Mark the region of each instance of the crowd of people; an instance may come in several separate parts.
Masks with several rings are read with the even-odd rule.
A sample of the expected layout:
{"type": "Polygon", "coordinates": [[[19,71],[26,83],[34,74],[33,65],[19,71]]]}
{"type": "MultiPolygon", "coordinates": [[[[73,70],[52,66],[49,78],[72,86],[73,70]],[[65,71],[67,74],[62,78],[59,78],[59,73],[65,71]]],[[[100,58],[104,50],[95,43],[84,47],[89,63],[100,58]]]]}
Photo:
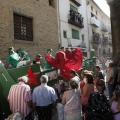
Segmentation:
{"type": "MultiPolygon", "coordinates": [[[[63,77],[62,76],[58,76],[57,78],[58,82],[53,85],[55,86],[51,87],[47,85],[48,80],[48,76],[46,75],[42,75],[40,79],[41,85],[35,88],[34,89],[32,93],[31,92],[29,85],[27,85],[28,79],[26,76],[21,77],[18,79],[18,83],[12,86],[9,92],[8,99],[8,100],[10,107],[12,113],[19,112],[23,118],[24,116],[26,120],[32,120],[33,118],[33,114],[38,117],[35,119],[42,120],[52,120],[53,112],[57,109],[58,116],[58,120],[120,120],[120,85],[119,74],[117,79],[113,81],[117,81],[116,87],[112,93],[113,94],[109,94],[109,100],[108,98],[104,93],[107,87],[104,80],[104,77],[99,67],[100,66],[95,66],[94,69],[97,73],[95,75],[92,71],[84,70],[81,73],[82,80],[81,81],[79,75],[74,71],[76,70],[70,70],[69,73],[70,78],[71,78],[69,82],[64,81],[63,77]]],[[[110,67],[114,63],[110,63],[110,67]]],[[[114,77],[110,78],[112,77],[109,78],[110,80],[114,77]]],[[[108,68],[108,70],[110,69],[112,68],[108,68]]]]}
{"type": "Polygon", "coordinates": [[[71,9],[69,12],[69,16],[71,21],[75,22],[81,25],[83,24],[83,21],[84,19],[81,14],[71,9]]]}
{"type": "MultiPolygon", "coordinates": [[[[11,86],[8,96],[8,101],[12,115],[8,116],[8,119],[20,119],[24,118],[26,120],[52,120],[53,115],[56,110],[58,115],[58,120],[120,120],[120,63],[118,62],[113,63],[112,61],[109,61],[109,63],[106,63],[107,68],[106,73],[106,77],[103,73],[99,65],[93,66],[95,71],[83,70],[82,69],[81,75],[78,75],[74,69],[70,70],[68,75],[71,79],[69,81],[65,81],[62,75],[57,77],[57,82],[51,87],[47,85],[49,78],[47,75],[42,75],[40,78],[40,82],[41,84],[32,91],[30,87],[27,83],[29,82],[29,80],[27,76],[23,76],[18,78],[18,83],[14,85],[11,86]],[[108,90],[109,96],[106,96],[105,93],[106,90],[108,90]]],[[[9,47],[9,55],[7,60],[7,64],[5,65],[6,69],[10,64],[14,67],[19,67],[23,65],[31,64],[30,58],[28,54],[23,50],[20,49],[15,52],[13,47],[9,47]]],[[[45,60],[46,64],[45,63],[44,69],[50,69],[53,67],[46,61],[45,60]]],[[[41,56],[42,55],[38,54],[35,59],[36,62],[41,62],[41,56]]],[[[52,49],[48,49],[46,54],[52,57],[51,51],[52,53],[52,49]]],[[[64,48],[61,48],[61,53],[63,49],[64,48]]]]}

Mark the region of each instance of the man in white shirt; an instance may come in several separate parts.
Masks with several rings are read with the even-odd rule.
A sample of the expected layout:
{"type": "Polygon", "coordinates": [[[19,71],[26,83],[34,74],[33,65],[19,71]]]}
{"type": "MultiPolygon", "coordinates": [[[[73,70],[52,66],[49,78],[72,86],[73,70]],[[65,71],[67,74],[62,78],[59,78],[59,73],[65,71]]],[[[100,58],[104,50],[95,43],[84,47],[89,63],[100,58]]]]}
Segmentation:
{"type": "Polygon", "coordinates": [[[108,83],[109,97],[111,98],[112,97],[113,89],[113,84],[114,80],[113,82],[114,69],[114,65],[115,64],[111,63],[110,62],[109,67],[106,74],[106,82],[108,83]]]}
{"type": "Polygon", "coordinates": [[[113,62],[110,57],[108,57],[106,62],[105,65],[108,69],[109,68],[109,64],[113,62]]]}

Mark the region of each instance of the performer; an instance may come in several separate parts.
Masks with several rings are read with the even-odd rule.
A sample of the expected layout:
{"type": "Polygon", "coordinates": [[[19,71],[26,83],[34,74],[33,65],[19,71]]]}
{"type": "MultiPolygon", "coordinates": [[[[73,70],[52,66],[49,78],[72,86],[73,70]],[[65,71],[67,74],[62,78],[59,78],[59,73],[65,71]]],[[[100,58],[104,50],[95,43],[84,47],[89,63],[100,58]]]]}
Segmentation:
{"type": "Polygon", "coordinates": [[[66,56],[65,52],[64,47],[62,47],[59,49],[61,50],[56,53],[55,61],[58,66],[58,68],[63,68],[63,67],[65,64],[66,60],[66,56]]]}
{"type": "Polygon", "coordinates": [[[20,48],[15,52],[18,53],[21,59],[21,60],[25,60],[30,61],[30,58],[28,54],[25,50],[23,50],[20,48]]]}
{"type": "Polygon", "coordinates": [[[73,58],[72,57],[72,51],[68,48],[66,48],[65,55],[66,53],[66,58],[69,59],[73,58]]]}
{"type": "Polygon", "coordinates": [[[56,57],[54,58],[49,57],[51,56],[46,56],[46,59],[51,65],[52,66],[56,68],[60,69],[60,75],[66,79],[70,79],[69,75],[69,71],[72,69],[74,69],[77,73],[80,68],[81,68],[83,59],[82,58],[82,50],[81,52],[80,48],[76,48],[73,50],[72,57],[71,59],[67,60],[66,57],[65,52],[64,54],[63,49],[62,47],[61,51],[60,51],[56,53],[56,57]]]}
{"type": "Polygon", "coordinates": [[[53,50],[51,49],[47,49],[47,54],[45,56],[44,61],[43,59],[44,63],[44,70],[52,69],[52,67],[46,59],[46,56],[48,56],[52,58],[53,58],[52,53],[53,50]]]}
{"type": "Polygon", "coordinates": [[[36,63],[39,63],[40,64],[42,57],[40,54],[37,54],[35,59],[36,63]]]}
{"type": "Polygon", "coordinates": [[[5,68],[8,68],[9,66],[10,65],[15,68],[17,67],[17,68],[24,65],[28,65],[32,62],[28,61],[21,61],[20,57],[15,51],[14,53],[14,49],[15,48],[11,47],[9,49],[8,47],[9,56],[8,54],[6,65],[5,63],[5,68]]]}

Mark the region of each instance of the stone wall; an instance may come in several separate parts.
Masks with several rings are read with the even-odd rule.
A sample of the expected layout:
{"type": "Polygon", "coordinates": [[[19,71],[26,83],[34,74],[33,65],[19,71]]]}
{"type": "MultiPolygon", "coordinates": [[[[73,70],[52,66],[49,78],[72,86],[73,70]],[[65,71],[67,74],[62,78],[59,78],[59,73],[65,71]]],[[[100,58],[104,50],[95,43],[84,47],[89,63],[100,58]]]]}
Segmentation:
{"type": "Polygon", "coordinates": [[[47,48],[53,48],[54,52],[58,50],[58,31],[57,12],[57,4],[56,0],[54,0],[55,4],[55,7],[49,6],[49,4],[48,0],[1,0],[0,5],[0,59],[4,61],[5,60],[8,53],[8,48],[9,46],[13,46],[15,49],[20,48],[21,48],[27,51],[32,59],[39,53],[43,55],[45,54],[47,48]],[[14,28],[13,13],[18,13],[18,14],[30,17],[34,18],[33,19],[33,34],[34,38],[33,41],[15,40],[14,37],[14,28]]]}
{"type": "Polygon", "coordinates": [[[120,1],[118,0],[116,0],[114,1],[110,3],[109,2],[111,13],[111,21],[112,33],[112,37],[113,51],[113,57],[115,60],[118,59],[120,60],[120,1]]]}

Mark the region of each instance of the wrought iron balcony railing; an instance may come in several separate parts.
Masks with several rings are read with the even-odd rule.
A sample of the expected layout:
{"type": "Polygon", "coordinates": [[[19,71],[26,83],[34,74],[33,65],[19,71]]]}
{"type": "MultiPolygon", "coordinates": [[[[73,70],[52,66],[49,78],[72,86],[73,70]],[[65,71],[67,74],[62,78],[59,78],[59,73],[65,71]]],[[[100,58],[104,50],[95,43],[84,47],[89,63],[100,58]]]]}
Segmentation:
{"type": "Polygon", "coordinates": [[[99,33],[94,33],[94,35],[92,37],[92,41],[90,42],[94,43],[99,44],[101,43],[101,38],[99,33]]]}
{"type": "Polygon", "coordinates": [[[112,40],[109,40],[109,45],[112,46],[112,40]]]}
{"type": "Polygon", "coordinates": [[[73,10],[70,10],[68,16],[68,23],[69,23],[76,26],[80,28],[84,28],[84,19],[81,14],[73,10]]]}
{"type": "Polygon", "coordinates": [[[108,37],[104,37],[102,42],[104,46],[105,45],[108,45],[109,44],[108,37]]]}

